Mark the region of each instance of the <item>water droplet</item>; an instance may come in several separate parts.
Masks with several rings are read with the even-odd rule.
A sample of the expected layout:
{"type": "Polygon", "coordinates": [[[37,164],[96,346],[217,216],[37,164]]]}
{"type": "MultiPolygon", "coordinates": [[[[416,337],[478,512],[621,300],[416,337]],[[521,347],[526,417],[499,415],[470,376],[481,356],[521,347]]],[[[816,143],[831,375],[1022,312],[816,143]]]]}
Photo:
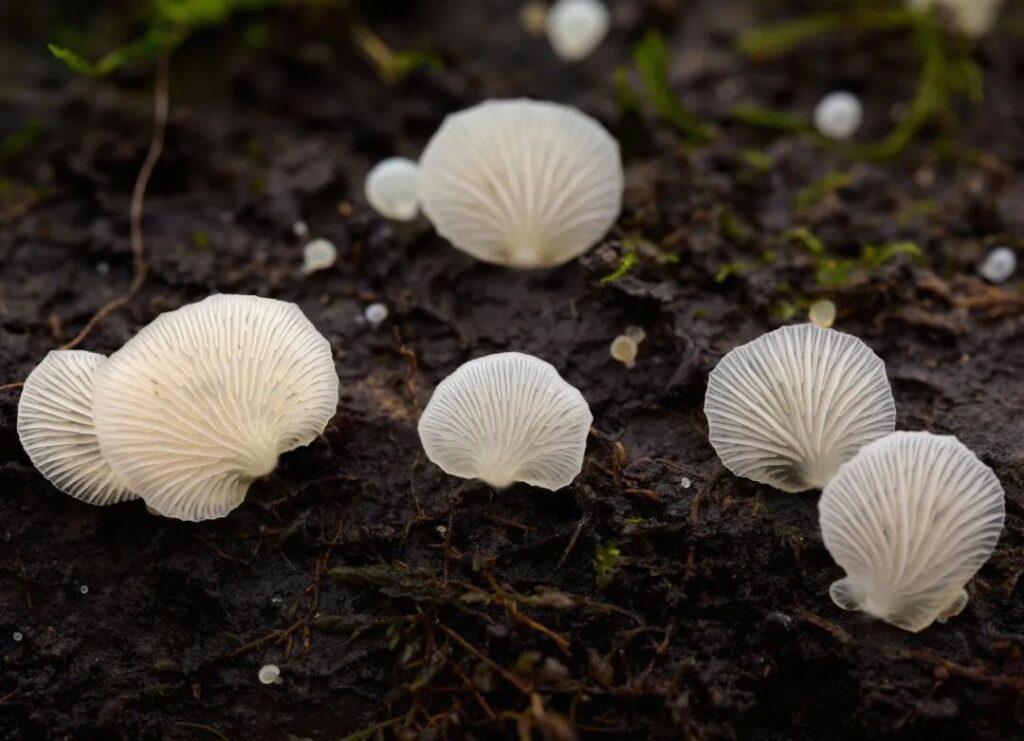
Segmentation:
{"type": "Polygon", "coordinates": [[[389,310],[385,304],[379,302],[375,302],[366,307],[364,314],[366,321],[374,328],[379,327],[387,318],[389,314],[389,310]]]}
{"type": "Polygon", "coordinates": [[[278,666],[273,664],[268,664],[261,667],[258,672],[258,678],[261,683],[265,685],[279,684],[283,681],[280,675],[280,670],[278,666]]]}
{"type": "Polygon", "coordinates": [[[680,481],[680,486],[685,489],[689,489],[691,487],[692,483],[691,479],[687,477],[682,477],[680,481]]]}
{"type": "Polygon", "coordinates": [[[19,642],[23,640],[23,635],[20,631],[15,631],[12,636],[12,637],[15,642],[19,642]]]}
{"type": "Polygon", "coordinates": [[[1013,275],[1017,265],[1016,254],[1011,248],[1003,246],[992,250],[979,268],[980,275],[989,282],[997,284],[1003,283],[1013,275]]]}

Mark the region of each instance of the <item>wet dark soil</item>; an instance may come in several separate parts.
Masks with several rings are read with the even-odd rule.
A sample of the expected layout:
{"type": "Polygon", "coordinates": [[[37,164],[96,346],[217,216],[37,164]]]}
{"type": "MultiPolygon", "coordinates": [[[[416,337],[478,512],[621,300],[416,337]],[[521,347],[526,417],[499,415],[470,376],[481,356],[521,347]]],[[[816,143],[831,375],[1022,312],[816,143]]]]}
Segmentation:
{"type": "MultiPolygon", "coordinates": [[[[141,501],[97,509],[62,495],[33,470],[15,435],[17,389],[0,391],[0,738],[202,739],[473,738],[1020,738],[1024,711],[1024,304],[1021,274],[997,289],[976,278],[976,263],[996,242],[1024,248],[1024,53],[1019,6],[976,51],[985,79],[985,100],[949,111],[955,134],[925,130],[901,157],[873,164],[850,160],[801,133],[765,131],[730,119],[734,104],[751,104],[808,114],[821,94],[842,86],[864,95],[864,141],[883,137],[914,92],[918,60],[902,32],[823,36],[780,58],[749,60],[733,50],[742,28],[814,10],[818,2],[614,1],[615,31],[590,60],[567,67],[517,25],[517,2],[430,1],[247,14],[194,36],[172,61],[172,111],[166,148],[147,195],[144,225],[149,276],[139,296],[89,335],[82,348],[109,354],[159,313],[217,292],[255,293],[297,302],[335,349],[342,390],[337,415],[320,440],[293,453],[226,519],[193,525],[149,516],[141,501]],[[821,545],[814,494],[786,495],[728,474],[709,447],[701,403],[708,372],[725,351],[806,312],[807,299],[833,298],[840,329],[862,336],[888,363],[902,428],[956,434],[996,471],[1007,491],[1007,523],[996,553],[970,584],[971,602],[959,618],[914,635],[834,607],[826,589],[841,573],[821,545]],[[622,140],[628,183],[624,213],[612,235],[583,259],[554,270],[523,274],[475,263],[420,224],[396,226],[372,214],[361,196],[362,177],[373,162],[390,154],[416,156],[445,114],[489,97],[515,94],[569,101],[601,119],[622,140]],[[570,487],[554,493],[519,485],[501,492],[445,476],[424,458],[414,425],[435,384],[467,359],[506,348],[532,353],[553,363],[589,400],[595,419],[583,473],[570,487]],[[672,48],[671,81],[689,107],[718,128],[714,142],[693,148],[655,116],[620,113],[610,80],[636,40],[659,28],[672,48]],[[836,257],[857,257],[863,245],[913,240],[923,251],[822,287],[808,251],[779,241],[781,233],[806,225],[836,257]],[[364,23],[395,49],[436,51],[445,64],[387,86],[352,40],[352,23],[364,23]],[[336,267],[304,278],[297,220],[340,249],[336,267]],[[608,343],[630,324],[648,333],[634,371],[611,360],[608,343]],[[793,207],[797,192],[833,170],[849,173],[848,185],[801,209],[793,207]],[[360,318],[371,300],[387,303],[391,317],[375,331],[360,318]],[[600,282],[638,242],[638,265],[625,278],[600,282]],[[264,687],[256,673],[266,662],[280,665],[283,684],[264,687]],[[723,265],[756,262],[716,282],[723,265]]],[[[75,76],[47,55],[43,43],[72,26],[99,52],[132,34],[130,3],[72,4],[39,1],[0,8],[0,136],[34,134],[28,146],[6,146],[0,163],[0,383],[22,380],[46,352],[73,336],[100,305],[127,289],[131,275],[127,214],[132,185],[149,141],[153,65],[132,65],[101,81],[75,76]]]]}

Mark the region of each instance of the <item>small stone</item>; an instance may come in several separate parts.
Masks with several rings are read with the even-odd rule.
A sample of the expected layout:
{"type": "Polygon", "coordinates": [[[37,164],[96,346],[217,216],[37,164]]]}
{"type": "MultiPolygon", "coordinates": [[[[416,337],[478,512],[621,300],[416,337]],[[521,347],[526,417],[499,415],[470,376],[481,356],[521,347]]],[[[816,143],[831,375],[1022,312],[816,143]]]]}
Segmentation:
{"type": "Polygon", "coordinates": [[[307,244],[304,249],[303,273],[308,275],[314,272],[332,267],[336,261],[337,255],[337,250],[333,243],[325,239],[316,239],[307,244]]]}
{"type": "Polygon", "coordinates": [[[13,640],[16,642],[21,642],[23,638],[23,634],[19,631],[15,631],[12,636],[13,640]]]}
{"type": "Polygon", "coordinates": [[[364,319],[375,329],[381,325],[388,317],[389,311],[386,305],[380,302],[376,302],[367,306],[364,312],[364,319]]]}
{"type": "Polygon", "coordinates": [[[281,684],[283,681],[280,675],[280,670],[278,666],[273,664],[268,664],[263,666],[259,669],[258,676],[260,682],[265,685],[281,684]]]}
{"type": "Polygon", "coordinates": [[[89,593],[89,588],[87,585],[83,584],[84,585],[81,585],[79,590],[81,594],[85,595],[89,593]]]}
{"type": "Polygon", "coordinates": [[[821,300],[813,302],[809,308],[808,315],[809,320],[815,325],[824,329],[828,329],[832,327],[836,319],[837,309],[834,303],[829,300],[821,300]]]}
{"type": "Polygon", "coordinates": [[[843,91],[837,91],[827,94],[816,106],[813,117],[815,127],[821,135],[832,139],[843,140],[850,139],[860,126],[863,116],[863,110],[859,98],[851,93],[843,91]]]}
{"type": "Polygon", "coordinates": [[[1011,248],[1003,246],[992,250],[979,268],[980,275],[986,280],[992,283],[998,284],[1005,282],[1014,274],[1017,265],[1016,254],[1011,248]]]}
{"type": "Polygon", "coordinates": [[[692,483],[691,479],[687,477],[682,477],[680,481],[680,486],[684,489],[688,489],[691,487],[692,483]]]}

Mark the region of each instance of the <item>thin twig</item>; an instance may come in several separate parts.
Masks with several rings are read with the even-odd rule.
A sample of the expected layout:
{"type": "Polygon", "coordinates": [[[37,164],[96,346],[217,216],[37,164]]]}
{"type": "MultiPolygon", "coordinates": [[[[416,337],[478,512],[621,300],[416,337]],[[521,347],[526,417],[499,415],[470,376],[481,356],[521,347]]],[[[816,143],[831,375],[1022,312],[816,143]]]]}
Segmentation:
{"type": "Polygon", "coordinates": [[[130,244],[133,260],[133,277],[128,291],[100,307],[75,337],[59,349],[65,350],[75,348],[108,316],[128,304],[140,290],[146,278],[147,266],[144,255],[144,246],[142,228],[143,206],[149,182],[163,151],[169,110],[169,79],[170,51],[165,51],[158,57],[154,96],[154,116],[152,136],[147,154],[135,182],[130,203],[130,244]]]}

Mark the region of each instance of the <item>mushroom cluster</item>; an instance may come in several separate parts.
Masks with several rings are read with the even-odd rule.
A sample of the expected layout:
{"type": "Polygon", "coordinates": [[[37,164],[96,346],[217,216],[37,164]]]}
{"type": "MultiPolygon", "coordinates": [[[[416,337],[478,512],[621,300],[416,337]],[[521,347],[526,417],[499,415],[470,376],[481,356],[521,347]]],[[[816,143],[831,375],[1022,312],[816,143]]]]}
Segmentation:
{"type": "Polygon", "coordinates": [[[160,316],[109,357],[78,351],[54,351],[28,376],[19,405],[18,433],[34,465],[61,491],[92,504],[109,504],[139,496],[158,514],[193,521],[222,517],[241,504],[252,481],[273,472],[281,453],[306,445],[320,435],[335,412],[339,385],[330,345],[294,304],[254,296],[217,295],[160,316]]]}
{"type": "Polygon", "coordinates": [[[1003,489],[994,473],[957,439],[923,432],[895,432],[895,406],[882,360],[856,337],[808,324],[780,328],[726,354],[710,375],[705,404],[711,442],[725,466],[738,475],[790,492],[823,487],[819,505],[819,522],[825,547],[848,575],[831,586],[830,596],[843,609],[860,610],[913,633],[958,614],[968,602],[964,585],[990,556],[1002,530],[1005,509],[1003,489]]]}

